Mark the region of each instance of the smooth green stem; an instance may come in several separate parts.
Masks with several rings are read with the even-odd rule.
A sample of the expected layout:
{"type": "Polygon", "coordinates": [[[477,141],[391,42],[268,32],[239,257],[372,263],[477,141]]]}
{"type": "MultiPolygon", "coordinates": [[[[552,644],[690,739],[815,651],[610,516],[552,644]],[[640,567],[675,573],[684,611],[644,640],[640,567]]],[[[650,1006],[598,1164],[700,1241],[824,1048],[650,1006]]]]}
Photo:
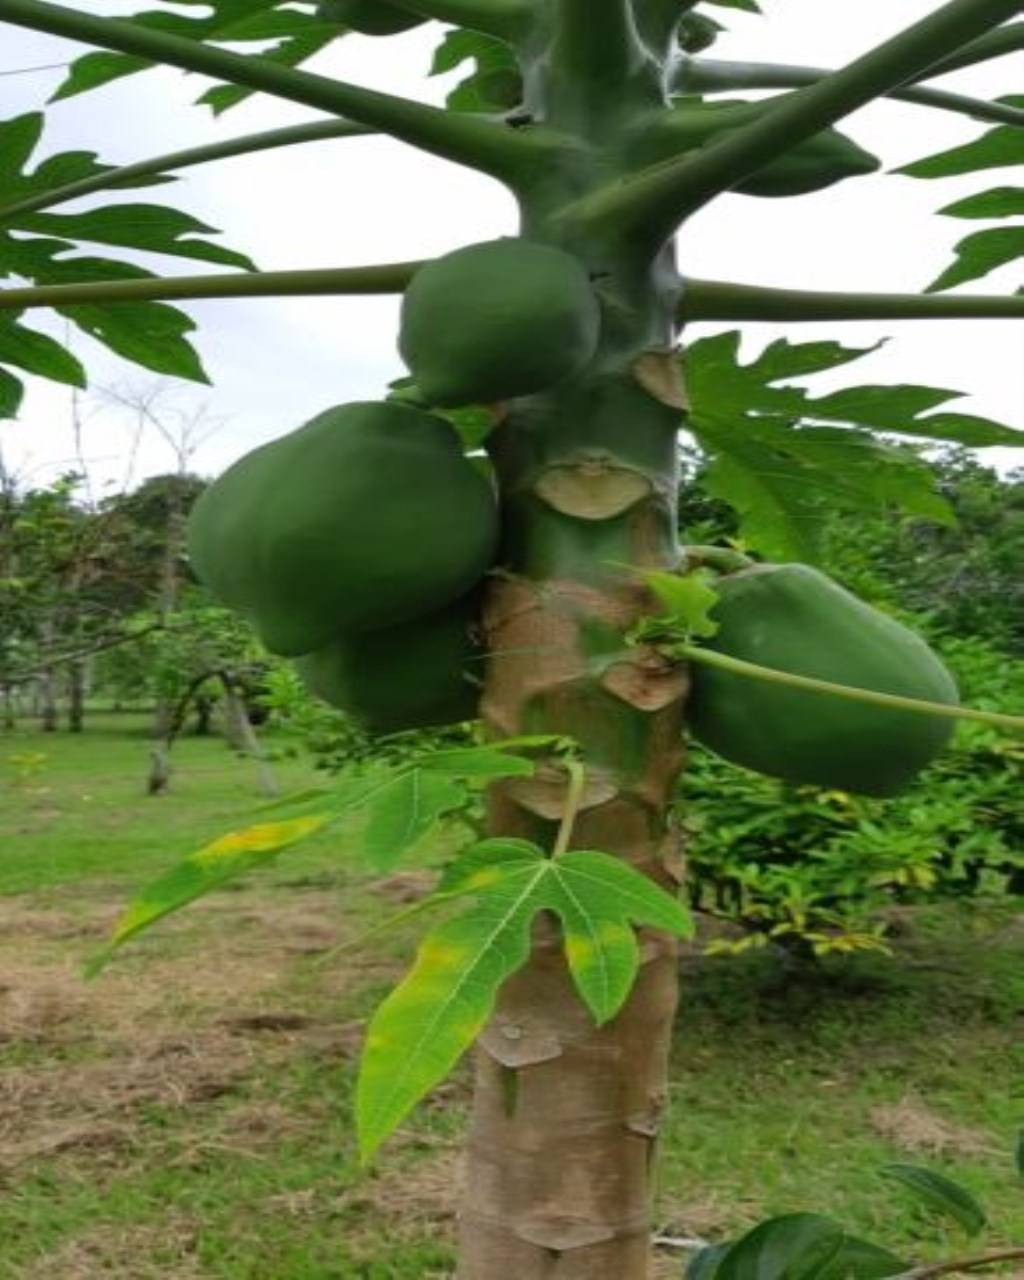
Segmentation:
{"type": "Polygon", "coordinates": [[[992,31],[967,44],[957,52],[942,58],[916,79],[928,79],[1005,55],[1024,48],[1024,23],[1013,23],[992,31]]]}
{"type": "Polygon", "coordinates": [[[265,150],[315,141],[373,135],[376,131],[367,126],[345,121],[326,120],[251,134],[164,154],[126,165],[114,167],[92,177],[50,189],[0,207],[0,222],[9,221],[18,215],[45,210],[74,199],[131,182],[138,178],[161,174],[222,159],[252,154],[265,150]]]}
{"type": "Polygon", "coordinates": [[[630,68],[639,61],[642,51],[629,0],[554,0],[554,37],[551,54],[552,64],[558,68],[563,78],[578,78],[584,83],[589,83],[595,91],[606,91],[607,81],[617,81],[628,75],[630,68]]]}
{"type": "Polygon", "coordinates": [[[608,229],[634,241],[638,236],[660,244],[670,237],[679,224],[724,191],[806,139],[927,70],[948,51],[1021,12],[1021,0],[952,0],[918,23],[827,77],[772,104],[754,122],[736,129],[698,151],[648,167],[627,180],[611,184],[571,204],[562,215],[568,228],[581,231],[608,229]]]}
{"type": "Polygon", "coordinates": [[[530,167],[539,144],[535,130],[530,135],[507,128],[504,124],[467,113],[459,114],[279,64],[269,58],[251,54],[243,55],[162,31],[136,25],[127,20],[97,16],[42,0],[0,0],[0,21],[140,57],[224,80],[332,113],[345,116],[442,157],[470,166],[507,182],[530,167]]]}
{"type": "Polygon", "coordinates": [[[157,277],[0,289],[0,310],[67,306],[85,303],[93,304],[169,300],[295,296],[392,294],[402,292],[423,262],[414,261],[345,268],[201,275],[169,278],[157,277]]]}
{"type": "Polygon", "coordinates": [[[691,278],[684,281],[676,316],[681,324],[703,321],[781,321],[785,322],[1024,318],[1024,295],[973,295],[858,293],[795,290],[691,278]]]}
{"type": "Polygon", "coordinates": [[[399,0],[401,7],[422,16],[507,40],[513,40],[522,35],[530,22],[533,6],[523,0],[399,0]]]}
{"type": "Polygon", "coordinates": [[[550,857],[556,858],[566,852],[569,846],[585,790],[585,768],[579,760],[568,759],[565,764],[568,775],[568,782],[564,807],[555,843],[550,857]]]}
{"type": "Polygon", "coordinates": [[[720,653],[714,650],[686,644],[671,645],[673,655],[701,664],[714,667],[741,676],[851,700],[943,718],[974,721],[1024,734],[1024,717],[940,703],[849,686],[766,667],[720,653]]]}
{"type": "MultiPolygon", "coordinates": [[[[738,89],[800,88],[817,83],[835,72],[826,68],[780,64],[736,62],[707,59],[693,59],[680,64],[673,87],[676,92],[701,94],[726,92],[738,89]]],[[[1024,109],[931,87],[900,87],[885,94],[887,98],[965,115],[975,119],[1024,127],[1024,109]]]]}

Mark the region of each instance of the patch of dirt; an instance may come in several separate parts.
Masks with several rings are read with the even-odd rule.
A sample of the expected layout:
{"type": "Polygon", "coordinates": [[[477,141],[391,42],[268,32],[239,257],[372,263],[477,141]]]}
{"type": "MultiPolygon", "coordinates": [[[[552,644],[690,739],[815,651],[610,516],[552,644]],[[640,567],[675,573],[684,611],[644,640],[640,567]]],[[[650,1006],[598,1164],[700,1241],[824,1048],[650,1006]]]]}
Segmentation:
{"type": "Polygon", "coordinates": [[[942,1118],[917,1099],[906,1096],[896,1104],[877,1106],[869,1113],[869,1122],[876,1132],[901,1150],[909,1153],[935,1155],[950,1153],[971,1156],[990,1154],[1002,1155],[1001,1149],[988,1133],[956,1124],[942,1118]]]}

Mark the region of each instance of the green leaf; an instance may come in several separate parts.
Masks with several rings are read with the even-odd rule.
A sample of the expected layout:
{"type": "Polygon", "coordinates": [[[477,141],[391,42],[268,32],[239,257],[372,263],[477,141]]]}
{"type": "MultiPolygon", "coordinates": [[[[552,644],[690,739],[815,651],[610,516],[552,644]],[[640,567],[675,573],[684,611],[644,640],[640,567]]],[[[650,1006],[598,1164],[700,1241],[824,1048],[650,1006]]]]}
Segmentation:
{"type": "Polygon", "coordinates": [[[361,1153],[366,1160],[431,1088],[444,1078],[489,1020],[499,987],[530,955],[530,924],[539,911],[552,910],[562,922],[568,963],[579,993],[599,1023],[617,1013],[632,986],[639,962],[633,924],[646,924],[682,935],[691,932],[691,918],[679,902],[632,868],[603,853],[576,851],[551,860],[529,841],[494,838],[477,844],[448,868],[437,891],[438,898],[472,894],[476,905],[432,929],[421,945],[411,971],[381,1005],[370,1022],[357,1089],[356,1113],[361,1153]]]}
{"type": "Polygon", "coordinates": [[[928,1210],[954,1219],[968,1235],[976,1235],[986,1226],[987,1219],[983,1209],[971,1193],[945,1176],[923,1167],[900,1163],[884,1165],[880,1171],[883,1175],[894,1179],[910,1190],[928,1210]]]}
{"type": "Polygon", "coordinates": [[[756,0],[706,0],[706,3],[714,4],[723,7],[732,8],[754,13],[761,13],[760,7],[756,0]]]}
{"type": "Polygon", "coordinates": [[[1024,216],[1024,188],[999,187],[957,201],[940,209],[938,212],[945,215],[962,218],[1001,218],[1017,216],[1024,216]]]}
{"type": "Polygon", "coordinates": [[[16,416],[20,407],[24,393],[24,386],[19,379],[0,367],[0,420],[9,419],[16,416]]]}
{"type": "MultiPolygon", "coordinates": [[[[1012,125],[1001,125],[987,131],[980,137],[969,143],[932,155],[899,168],[894,172],[918,178],[929,179],[946,177],[1009,165],[1014,166],[1024,163],[1024,130],[1012,125]]],[[[1009,96],[997,100],[1012,106],[1024,106],[1024,96],[1009,96]]]]}
{"type": "Polygon", "coordinates": [[[14,312],[0,312],[0,365],[13,364],[33,374],[76,387],[85,387],[85,372],[77,358],[58,342],[48,336],[25,327],[18,323],[14,312]]]}
{"type": "Polygon", "coordinates": [[[728,1251],[729,1246],[725,1243],[706,1247],[699,1250],[690,1261],[685,1272],[684,1280],[714,1280],[719,1263],[728,1251]]]}
{"type": "Polygon", "coordinates": [[[656,598],[663,613],[692,636],[709,638],[717,633],[719,624],[709,616],[718,600],[718,594],[710,584],[714,576],[704,571],[699,570],[681,575],[658,571],[644,571],[641,576],[656,598]]]}
{"type": "Polygon", "coordinates": [[[86,976],[93,977],[106,965],[114,951],[128,940],[164,917],[241,875],[270,861],[283,849],[309,836],[332,820],[333,813],[321,813],[300,818],[260,824],[222,836],[194,853],[148,886],[132,903],[118,922],[107,945],[86,967],[86,976]]]}
{"type": "Polygon", "coordinates": [[[212,262],[254,270],[254,264],[247,256],[217,244],[194,238],[199,233],[215,230],[186,213],[165,206],[126,203],[111,205],[84,213],[60,214],[41,212],[24,215],[17,220],[18,227],[71,240],[83,240],[212,262]]]}
{"type": "Polygon", "coordinates": [[[886,1249],[856,1237],[845,1236],[841,1248],[830,1263],[825,1264],[815,1280],[886,1280],[890,1277],[897,1277],[911,1269],[911,1264],[886,1249]]]}
{"type": "Polygon", "coordinates": [[[937,292],[985,275],[1024,256],[1024,225],[988,229],[974,233],[961,241],[955,247],[956,260],[927,287],[926,292],[937,292]]]}
{"type": "Polygon", "coordinates": [[[710,494],[731,504],[740,516],[740,534],[745,544],[770,557],[815,561],[825,517],[836,509],[882,513],[893,510],[948,523],[951,510],[938,493],[929,468],[912,452],[889,445],[873,432],[957,442],[972,447],[995,445],[1021,446],[1024,435],[1000,424],[969,415],[927,413],[959,394],[945,389],[891,386],[852,387],[817,399],[802,387],[777,385],[780,381],[837,368],[878,348],[847,348],[832,342],[792,344],[783,339],[772,343],[748,365],[740,362],[738,332],[731,331],[692,343],[684,356],[684,373],[693,409],[687,425],[708,458],[700,480],[710,494]]]}
{"type": "Polygon", "coordinates": [[[517,106],[521,96],[521,74],[513,51],[505,42],[494,37],[463,29],[449,31],[435,50],[429,74],[435,75],[448,73],[466,62],[475,62],[475,69],[452,89],[445,100],[451,110],[463,112],[492,112],[517,106]]]}
{"type": "Polygon", "coordinates": [[[362,851],[375,871],[391,870],[403,854],[431,830],[442,816],[467,805],[469,794],[464,786],[444,775],[413,769],[397,777],[392,786],[378,794],[370,803],[371,815],[363,836],[362,851]]]}
{"type": "MultiPolygon", "coordinates": [[[[333,24],[324,23],[311,12],[284,6],[280,0],[210,0],[201,6],[190,0],[180,0],[194,10],[188,15],[157,10],[140,13],[122,19],[139,26],[166,31],[184,38],[221,43],[253,41],[277,41],[268,49],[261,50],[261,56],[294,65],[312,56],[331,40],[345,33],[333,24]]],[[[115,80],[154,67],[154,63],[146,59],[120,53],[92,52],[72,62],[67,76],[50,100],[59,100],[100,87],[115,80]]],[[[218,88],[205,93],[200,101],[217,100],[218,88]]],[[[253,90],[239,89],[235,101],[248,96],[253,90]]]]}
{"type": "Polygon", "coordinates": [[[532,776],[535,767],[533,762],[526,757],[502,750],[499,745],[490,744],[486,746],[439,751],[417,758],[418,767],[425,772],[438,772],[461,778],[491,779],[513,776],[532,776]]]}
{"type": "Polygon", "coordinates": [[[797,1213],[766,1220],[735,1242],[718,1261],[713,1273],[714,1280],[814,1280],[821,1275],[822,1269],[833,1262],[842,1248],[844,1236],[843,1229],[831,1219],[813,1213],[797,1213]]]}

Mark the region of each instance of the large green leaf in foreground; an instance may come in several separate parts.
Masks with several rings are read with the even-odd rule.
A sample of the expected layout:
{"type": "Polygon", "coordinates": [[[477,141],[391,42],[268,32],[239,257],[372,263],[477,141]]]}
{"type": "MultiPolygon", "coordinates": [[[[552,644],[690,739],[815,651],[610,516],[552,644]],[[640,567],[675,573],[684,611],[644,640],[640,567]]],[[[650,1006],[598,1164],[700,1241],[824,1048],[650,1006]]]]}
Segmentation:
{"type": "Polygon", "coordinates": [[[473,906],[436,926],[423,940],[410,973],[379,1007],[369,1026],[357,1091],[356,1111],[361,1153],[367,1159],[425,1094],[446,1075],[488,1022],[500,985],[528,960],[532,922],[539,911],[553,911],[561,920],[567,962],[578,991],[599,1025],[617,1014],[632,987],[640,961],[634,925],[648,925],[685,937],[692,929],[690,915],[678,901],[631,867],[604,853],[575,851],[550,858],[536,845],[516,839],[490,839],[477,844],[451,866],[438,889],[438,900],[472,895],[473,906]]]}

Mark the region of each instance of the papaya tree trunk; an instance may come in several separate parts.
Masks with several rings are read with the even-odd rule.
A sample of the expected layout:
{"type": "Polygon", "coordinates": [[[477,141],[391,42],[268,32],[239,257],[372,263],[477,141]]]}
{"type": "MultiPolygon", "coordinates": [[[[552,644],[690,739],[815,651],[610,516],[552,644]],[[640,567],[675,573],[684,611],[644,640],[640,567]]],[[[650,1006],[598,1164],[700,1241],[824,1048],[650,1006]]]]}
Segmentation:
{"type": "MultiPolygon", "coordinates": [[[[602,329],[597,355],[582,376],[548,393],[512,401],[488,442],[503,510],[503,574],[491,590],[483,620],[490,660],[481,714],[496,738],[542,733],[572,736],[584,761],[587,783],[571,846],[617,855],[667,888],[676,889],[682,874],[669,807],[681,766],[686,674],[654,651],[627,642],[631,626],[654,610],[638,571],[677,567],[678,434],[684,401],[672,349],[679,280],[666,237],[593,224],[573,226],[563,209],[608,181],[633,121],[666,104],[663,64],[637,29],[629,0],[558,0],[537,16],[539,30],[521,48],[525,109],[579,141],[579,155],[519,191],[523,236],[557,246],[583,261],[602,299],[602,329]]],[[[542,918],[531,961],[502,990],[494,1019],[479,1041],[460,1228],[459,1280],[645,1280],[649,1273],[653,1150],[667,1091],[667,1060],[676,996],[676,943],[662,935],[643,935],[641,976],[621,1014],[599,1029],[571,987],[555,926],[542,918]]],[[[565,802],[565,773],[554,770],[495,786],[490,803],[490,834],[524,837],[550,849],[565,802]]],[[[653,26],[670,32],[669,5],[651,0],[653,26]]]]}

